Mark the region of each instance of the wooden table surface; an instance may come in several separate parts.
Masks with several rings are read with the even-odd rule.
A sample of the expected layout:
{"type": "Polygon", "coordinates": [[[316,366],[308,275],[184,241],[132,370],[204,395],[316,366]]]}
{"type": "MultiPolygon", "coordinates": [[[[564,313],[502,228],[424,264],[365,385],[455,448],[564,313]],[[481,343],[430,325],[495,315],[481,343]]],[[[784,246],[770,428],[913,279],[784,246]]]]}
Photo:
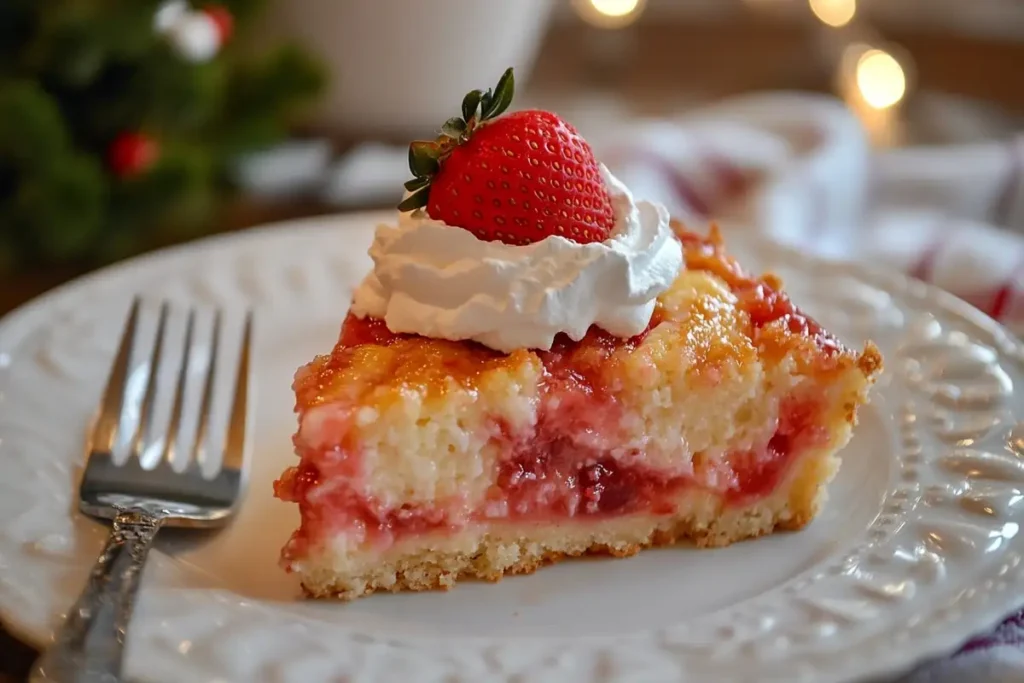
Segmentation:
{"type": "MultiPolygon", "coordinates": [[[[627,61],[614,73],[605,75],[624,98],[655,103],[672,100],[665,93],[693,92],[702,98],[714,98],[748,90],[775,88],[828,90],[830,75],[806,57],[810,39],[805,28],[753,22],[738,22],[714,27],[646,26],[627,61]]],[[[1024,89],[1018,88],[1020,64],[1024,64],[1024,45],[986,42],[964,37],[905,33],[891,36],[915,56],[917,87],[981,98],[1013,112],[1024,113],[1024,89]]],[[[555,28],[544,44],[533,79],[533,88],[561,90],[595,77],[592,64],[583,59],[594,36],[577,28],[555,28]]],[[[249,200],[232,207],[224,221],[224,230],[240,230],[263,223],[335,212],[335,208],[309,200],[272,203],[249,200]]],[[[0,315],[52,288],[83,273],[81,268],[53,268],[0,279],[0,315]]],[[[0,683],[23,682],[36,652],[0,629],[0,683]]]]}

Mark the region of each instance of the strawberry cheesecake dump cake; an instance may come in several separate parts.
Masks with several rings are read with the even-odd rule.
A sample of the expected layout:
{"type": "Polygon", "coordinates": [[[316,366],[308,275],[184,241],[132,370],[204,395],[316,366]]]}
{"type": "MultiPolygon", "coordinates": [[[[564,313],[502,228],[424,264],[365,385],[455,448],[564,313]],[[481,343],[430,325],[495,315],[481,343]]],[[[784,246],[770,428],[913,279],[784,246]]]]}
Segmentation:
{"type": "Polygon", "coordinates": [[[504,574],[532,572],[544,563],[591,552],[627,557],[645,547],[689,540],[700,546],[720,546],[780,530],[799,530],[817,514],[871,384],[881,369],[881,356],[870,342],[860,351],[849,349],[792,303],[776,277],[750,274],[728,255],[716,229],[701,237],[672,222],[662,206],[638,200],[601,165],[574,127],[547,111],[505,113],[514,90],[511,69],[492,91],[471,91],[438,139],[410,145],[411,179],[395,225],[380,225],[370,252],[376,266],[359,287],[334,349],[298,370],[294,384],[299,425],[294,441],[299,460],[274,484],[277,498],[298,505],[302,521],[282,552],[282,565],[299,575],[308,595],[349,599],[375,592],[448,588],[461,578],[500,579],[504,574]]]}

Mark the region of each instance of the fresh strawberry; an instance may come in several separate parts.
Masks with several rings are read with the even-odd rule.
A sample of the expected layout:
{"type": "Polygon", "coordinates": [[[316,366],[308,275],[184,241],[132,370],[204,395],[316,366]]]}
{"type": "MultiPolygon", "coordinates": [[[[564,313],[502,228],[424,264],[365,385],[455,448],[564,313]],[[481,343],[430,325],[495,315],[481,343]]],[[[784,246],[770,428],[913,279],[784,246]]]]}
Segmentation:
{"type": "Polygon", "coordinates": [[[583,243],[605,240],[614,226],[614,217],[611,202],[590,147],[571,126],[549,112],[531,110],[509,114],[479,127],[467,141],[452,150],[432,182],[427,212],[430,217],[471,231],[481,239],[516,244],[528,244],[552,235],[559,235],[583,243]]]}
{"type": "Polygon", "coordinates": [[[463,103],[463,118],[454,118],[446,122],[437,141],[415,141],[410,147],[410,166],[416,178],[405,185],[413,193],[400,204],[400,211],[424,207],[430,217],[470,231],[483,240],[520,245],[536,242],[556,234],[581,243],[606,240],[616,221],[609,193],[603,182],[591,148],[572,126],[550,112],[534,110],[520,111],[497,118],[511,102],[514,83],[511,68],[502,77],[493,93],[470,92],[463,103]]]}

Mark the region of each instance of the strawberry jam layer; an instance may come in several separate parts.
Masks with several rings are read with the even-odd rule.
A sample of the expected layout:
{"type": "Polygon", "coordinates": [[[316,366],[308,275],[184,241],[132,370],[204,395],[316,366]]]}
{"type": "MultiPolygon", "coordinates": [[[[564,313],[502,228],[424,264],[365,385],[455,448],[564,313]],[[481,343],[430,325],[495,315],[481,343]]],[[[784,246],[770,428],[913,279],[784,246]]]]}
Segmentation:
{"type": "MultiPolygon", "coordinates": [[[[704,487],[694,475],[678,476],[637,464],[625,464],[604,451],[589,450],[560,438],[545,439],[540,433],[536,439],[509,444],[509,456],[500,466],[486,503],[465,515],[457,501],[440,501],[431,505],[406,505],[388,508],[370,497],[358,495],[344,483],[321,491],[318,486],[328,480],[309,458],[290,470],[275,485],[275,496],[299,504],[303,523],[286,549],[285,560],[301,558],[312,543],[340,532],[348,534],[355,541],[386,547],[403,538],[434,532],[454,532],[473,522],[501,520],[551,522],[561,519],[600,519],[631,514],[671,515],[675,513],[681,494],[704,487]]],[[[813,424],[814,406],[804,403],[789,406],[774,436],[762,449],[728,454],[725,459],[733,475],[724,488],[710,489],[734,505],[748,504],[773,493],[800,452],[823,442],[824,433],[813,424]]]]}

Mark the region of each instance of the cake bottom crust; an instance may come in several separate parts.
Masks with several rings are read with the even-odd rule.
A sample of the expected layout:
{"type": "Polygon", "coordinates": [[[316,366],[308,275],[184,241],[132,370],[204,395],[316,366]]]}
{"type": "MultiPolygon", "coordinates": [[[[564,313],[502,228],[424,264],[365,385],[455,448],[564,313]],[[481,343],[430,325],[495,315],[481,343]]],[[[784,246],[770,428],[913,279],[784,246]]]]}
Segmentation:
{"type": "MultiPolygon", "coordinates": [[[[506,574],[529,574],[544,565],[572,557],[593,554],[628,557],[645,548],[690,541],[699,547],[719,547],[781,530],[799,530],[815,517],[827,495],[825,486],[839,469],[835,440],[826,447],[805,452],[795,459],[786,477],[771,494],[748,503],[727,503],[719,494],[699,489],[686,490],[678,496],[676,512],[670,515],[639,514],[601,519],[568,519],[543,523],[513,522],[471,527],[454,533],[409,539],[381,553],[356,552],[336,553],[327,550],[303,560],[299,569],[303,589],[309,597],[349,600],[380,591],[400,592],[451,589],[459,579],[499,580],[506,574]]],[[[840,443],[850,438],[848,428],[840,443]]]]}

